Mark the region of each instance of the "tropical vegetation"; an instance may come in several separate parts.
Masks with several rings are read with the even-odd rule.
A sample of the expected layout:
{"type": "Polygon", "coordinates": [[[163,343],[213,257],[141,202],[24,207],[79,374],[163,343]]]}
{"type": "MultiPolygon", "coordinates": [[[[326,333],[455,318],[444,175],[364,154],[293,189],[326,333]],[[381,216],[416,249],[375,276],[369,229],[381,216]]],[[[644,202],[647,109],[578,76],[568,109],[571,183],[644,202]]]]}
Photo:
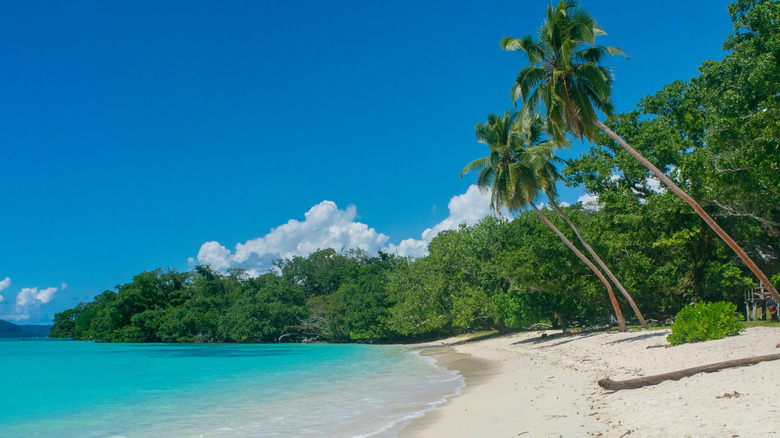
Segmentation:
{"type": "Polygon", "coordinates": [[[678,314],[667,338],[672,345],[721,339],[727,336],[733,336],[743,331],[744,327],[736,315],[736,306],[731,303],[722,301],[711,303],[701,303],[685,306],[678,314]]]}
{"type": "MultiPolygon", "coordinates": [[[[608,116],[612,116],[613,106],[610,101],[613,74],[600,62],[607,56],[617,54],[626,55],[616,46],[594,46],[596,37],[606,33],[587,12],[581,8],[576,0],[560,0],[557,6],[548,6],[546,19],[540,28],[538,41],[527,35],[519,39],[506,37],[500,43],[505,50],[521,51],[526,54],[530,65],[521,70],[512,91],[514,101],[521,99],[524,105],[523,112],[531,112],[543,106],[549,132],[557,139],[562,139],[567,132],[581,139],[594,140],[598,129],[606,134],[646,168],[660,181],[690,205],[729,246],[778,301],[780,296],[764,273],[734,239],[689,195],[678,186],[674,181],[612,130],[598,119],[597,110],[608,116]]],[[[740,8],[746,13],[753,5],[746,1],[731,6],[733,10],[740,8]]],[[[772,22],[777,29],[777,16],[771,17],[772,22]]]]}
{"type": "MultiPolygon", "coordinates": [[[[240,270],[218,272],[204,265],[187,272],[161,269],[138,274],[132,281],[56,315],[52,336],[109,341],[156,342],[264,342],[319,340],[334,342],[391,342],[415,340],[486,329],[504,331],[528,328],[540,322],[558,327],[605,322],[616,310],[601,280],[560,238],[554,238],[542,216],[570,241],[586,242],[620,281],[648,322],[670,320],[692,302],[728,302],[741,312],[744,289],[757,286],[760,276],[685,200],[661,184],[665,177],[691,197],[738,245],[762,273],[772,274],[775,288],[780,284],[780,113],[780,3],[772,0],[737,0],[727,8],[735,27],[723,47],[730,52],[721,60],[703,62],[696,77],[687,82],[676,81],[642,99],[632,111],[615,114],[609,100],[611,73],[599,61],[621,51],[592,44],[602,30],[572,0],[550,8],[543,36],[504,40],[504,47],[525,52],[531,61],[514,88],[518,111],[489,117],[482,136],[506,123],[506,141],[486,141],[490,154],[484,162],[467,168],[478,174],[478,184],[493,187],[494,206],[513,210],[511,218],[488,216],[476,224],[441,233],[430,242],[427,256],[414,259],[383,253],[325,249],[306,256],[278,261],[275,270],[253,279],[240,270]],[[581,241],[562,216],[552,214],[556,177],[589,193],[594,202],[558,206],[582,237],[581,241]],[[562,164],[554,159],[554,146],[589,139],[581,155],[562,164]],[[547,136],[532,141],[513,121],[533,121],[539,116],[547,136]],[[652,172],[632,155],[632,149],[663,171],[652,172]],[[515,169],[481,176],[484,169],[499,170],[502,162],[515,169]],[[547,173],[539,172],[545,162],[557,165],[547,173]],[[549,194],[548,208],[535,203],[549,194]],[[597,110],[607,117],[599,122],[597,110]]],[[[632,306],[625,296],[617,295],[617,308],[626,311],[632,306]]],[[[475,141],[475,158],[486,147],[475,141]]]]}

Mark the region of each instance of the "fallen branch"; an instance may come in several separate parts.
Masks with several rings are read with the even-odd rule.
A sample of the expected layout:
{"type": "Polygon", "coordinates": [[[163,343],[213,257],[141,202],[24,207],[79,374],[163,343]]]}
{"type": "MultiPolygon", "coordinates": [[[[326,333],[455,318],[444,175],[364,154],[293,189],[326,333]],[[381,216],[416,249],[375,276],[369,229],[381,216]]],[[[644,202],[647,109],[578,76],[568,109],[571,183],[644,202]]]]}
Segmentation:
{"type": "Polygon", "coordinates": [[[620,381],[614,381],[608,378],[603,379],[598,381],[599,386],[607,390],[612,390],[631,389],[658,384],[664,381],[671,380],[675,380],[701,373],[708,373],[717,371],[728,368],[752,365],[760,362],[776,360],[780,359],[780,354],[767,355],[726,361],[662,374],[631,379],[620,381]]]}

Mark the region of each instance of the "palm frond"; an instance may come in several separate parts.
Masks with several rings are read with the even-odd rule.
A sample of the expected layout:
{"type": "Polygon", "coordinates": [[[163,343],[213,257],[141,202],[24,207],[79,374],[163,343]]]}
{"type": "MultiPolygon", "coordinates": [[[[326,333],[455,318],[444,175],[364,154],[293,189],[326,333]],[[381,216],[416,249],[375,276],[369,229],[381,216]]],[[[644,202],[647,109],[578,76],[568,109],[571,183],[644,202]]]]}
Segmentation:
{"type": "Polygon", "coordinates": [[[537,63],[544,58],[545,52],[544,48],[537,43],[531,35],[525,35],[519,39],[510,37],[505,37],[501,40],[500,45],[503,50],[510,51],[519,51],[525,54],[530,64],[533,65],[537,63]]]}
{"type": "Polygon", "coordinates": [[[570,14],[569,17],[571,29],[570,34],[570,38],[575,41],[582,42],[590,45],[594,44],[597,31],[597,26],[594,18],[586,11],[581,9],[577,9],[570,14]]]}
{"type": "Polygon", "coordinates": [[[531,91],[537,88],[544,79],[545,73],[544,69],[541,67],[528,66],[519,71],[516,81],[517,87],[513,87],[512,96],[514,102],[517,102],[517,97],[521,98],[523,103],[526,104],[531,91]]]}
{"type": "Polygon", "coordinates": [[[579,63],[600,63],[609,54],[605,47],[601,46],[595,46],[593,47],[589,47],[575,53],[572,57],[573,60],[579,63]]]}
{"type": "Polygon", "coordinates": [[[610,56],[614,56],[616,54],[624,56],[629,61],[629,57],[618,47],[614,46],[607,46],[605,47],[604,47],[610,55],[610,56]]]}
{"type": "Polygon", "coordinates": [[[491,157],[484,157],[473,161],[464,167],[460,174],[461,180],[465,174],[472,172],[479,172],[489,166],[492,162],[491,157]]]}

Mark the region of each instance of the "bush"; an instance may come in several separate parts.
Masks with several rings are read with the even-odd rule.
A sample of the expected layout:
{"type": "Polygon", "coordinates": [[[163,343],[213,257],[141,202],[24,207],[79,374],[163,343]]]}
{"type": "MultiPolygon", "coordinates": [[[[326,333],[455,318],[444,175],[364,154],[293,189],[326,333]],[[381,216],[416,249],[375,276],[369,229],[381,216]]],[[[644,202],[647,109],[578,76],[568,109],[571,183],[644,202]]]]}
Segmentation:
{"type": "Polygon", "coordinates": [[[712,303],[701,303],[696,305],[684,307],[677,315],[672,328],[672,332],[666,339],[673,345],[719,339],[732,335],[739,334],[744,328],[741,322],[741,318],[736,314],[736,305],[723,301],[712,303]]]}

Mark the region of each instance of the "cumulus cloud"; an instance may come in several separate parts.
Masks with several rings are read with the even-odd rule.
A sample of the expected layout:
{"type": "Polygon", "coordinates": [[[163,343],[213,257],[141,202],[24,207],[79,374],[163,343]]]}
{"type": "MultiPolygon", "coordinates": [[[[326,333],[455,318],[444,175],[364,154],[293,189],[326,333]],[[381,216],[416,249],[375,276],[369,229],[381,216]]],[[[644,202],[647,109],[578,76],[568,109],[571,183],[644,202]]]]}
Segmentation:
{"type": "Polygon", "coordinates": [[[387,241],[389,237],[362,223],[355,221],[357,210],[353,204],[341,211],[333,201],[324,201],[312,207],[306,214],[303,222],[293,219],[274,229],[264,236],[237,244],[233,252],[216,241],[207,242],[202,245],[196,258],[191,258],[189,262],[210,265],[213,269],[223,272],[230,268],[244,268],[249,275],[257,276],[271,269],[275,260],[297,256],[306,256],[319,249],[332,248],[338,250],[345,248],[361,249],[371,253],[377,253],[387,241]]]}
{"type": "Polygon", "coordinates": [[[449,216],[433,227],[422,232],[421,239],[405,239],[398,245],[390,244],[384,251],[405,256],[419,257],[427,254],[427,246],[436,235],[443,231],[457,229],[461,223],[472,225],[491,213],[490,204],[490,193],[481,191],[476,185],[471,185],[464,194],[453,197],[448,204],[449,216]]]}
{"type": "Polygon", "coordinates": [[[362,223],[356,221],[357,209],[353,204],[341,211],[333,201],[324,201],[314,206],[306,213],[304,221],[292,220],[272,230],[264,236],[236,245],[232,251],[217,241],[211,241],[202,244],[196,257],[189,258],[189,263],[207,265],[221,273],[233,268],[245,269],[250,276],[258,276],[272,269],[275,260],[297,256],[306,256],[319,249],[360,249],[372,254],[382,251],[399,255],[417,257],[427,254],[428,243],[441,231],[455,229],[462,223],[474,224],[490,213],[490,193],[483,193],[473,184],[464,194],[455,196],[449,201],[449,216],[433,227],[423,231],[419,239],[410,238],[403,240],[398,244],[387,244],[389,237],[362,223]]]}
{"type": "MultiPolygon", "coordinates": [[[[0,303],[5,303],[0,306],[0,319],[15,321],[20,321],[41,317],[43,311],[45,314],[45,305],[52,301],[58,289],[57,287],[51,287],[39,290],[36,286],[31,288],[22,288],[16,295],[15,301],[8,302],[0,295],[0,303]]],[[[7,278],[0,283],[1,289],[7,288],[10,284],[10,280],[7,278]]]]}
{"type": "Polygon", "coordinates": [[[56,287],[47,288],[39,291],[38,288],[23,288],[18,294],[16,300],[17,306],[24,308],[32,305],[45,304],[52,300],[53,296],[57,291],[56,287]]]}
{"type": "Polygon", "coordinates": [[[231,251],[226,248],[215,241],[211,241],[203,244],[198,252],[197,259],[198,263],[211,266],[214,270],[223,271],[230,266],[231,251]]]}

